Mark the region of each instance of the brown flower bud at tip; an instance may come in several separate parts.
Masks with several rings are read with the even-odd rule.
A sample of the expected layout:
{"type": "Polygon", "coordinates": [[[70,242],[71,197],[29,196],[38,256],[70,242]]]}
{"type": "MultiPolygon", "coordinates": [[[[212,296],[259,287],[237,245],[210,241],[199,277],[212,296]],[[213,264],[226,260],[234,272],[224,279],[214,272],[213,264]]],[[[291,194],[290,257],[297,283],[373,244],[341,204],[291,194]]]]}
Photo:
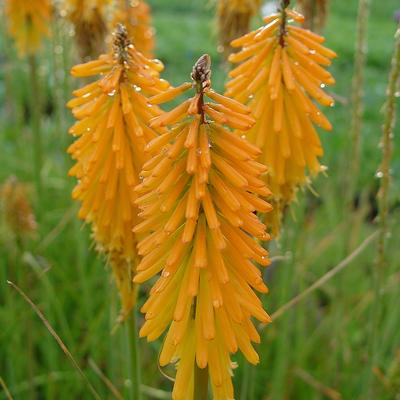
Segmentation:
{"type": "Polygon", "coordinates": [[[211,83],[210,78],[211,80],[211,57],[207,54],[203,54],[194,65],[191,75],[191,78],[196,82],[196,86],[198,86],[198,93],[201,89],[203,90],[206,88],[210,87],[211,83]]]}

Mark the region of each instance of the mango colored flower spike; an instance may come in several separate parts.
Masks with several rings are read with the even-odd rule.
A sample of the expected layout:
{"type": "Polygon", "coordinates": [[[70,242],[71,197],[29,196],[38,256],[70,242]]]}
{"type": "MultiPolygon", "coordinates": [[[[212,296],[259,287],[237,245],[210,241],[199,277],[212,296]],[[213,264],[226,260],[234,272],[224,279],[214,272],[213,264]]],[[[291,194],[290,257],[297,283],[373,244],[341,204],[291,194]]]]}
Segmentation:
{"type": "Polygon", "coordinates": [[[224,52],[225,58],[232,52],[230,42],[248,32],[250,27],[250,19],[259,11],[261,0],[219,0],[218,3],[217,13],[218,17],[218,23],[219,43],[222,51],[224,52]]]}
{"type": "Polygon", "coordinates": [[[105,50],[105,40],[107,32],[107,23],[106,16],[107,6],[110,4],[111,0],[67,0],[67,12],[68,18],[74,26],[75,34],[75,39],[81,58],[83,59],[96,57],[105,50]]]}
{"type": "Polygon", "coordinates": [[[135,202],[137,196],[133,189],[139,182],[139,173],[146,158],[144,147],[148,142],[156,137],[155,131],[149,127],[149,121],[156,116],[161,116],[161,110],[156,106],[148,106],[147,97],[158,94],[168,88],[169,84],[158,77],[163,65],[157,60],[149,60],[136,50],[127,38],[126,29],[120,24],[115,31],[113,49],[109,54],[100,56],[97,60],[73,67],[71,72],[73,76],[82,78],[99,76],[98,80],[74,91],[75,98],[68,103],[77,121],[70,129],[70,133],[78,139],[67,150],[76,161],[69,174],[79,180],[73,192],[73,198],[82,202],[79,217],[92,225],[93,236],[100,250],[109,255],[122,296],[124,317],[130,310],[134,302],[131,282],[138,258],[136,251],[136,238],[132,230],[133,225],[138,224],[137,209],[135,202]]]}
{"type": "Polygon", "coordinates": [[[150,58],[154,56],[153,52],[155,44],[154,35],[154,28],[152,27],[151,8],[144,0],[119,0],[119,5],[116,11],[116,14],[114,18],[114,22],[118,22],[124,24],[127,28],[129,37],[132,41],[138,51],[142,52],[146,57],[150,58]]]}
{"type": "Polygon", "coordinates": [[[321,32],[325,26],[328,14],[329,4],[329,0],[297,0],[301,13],[306,17],[303,23],[303,27],[314,30],[318,32],[321,32]]]}
{"type": "Polygon", "coordinates": [[[231,46],[243,48],[240,52],[231,55],[229,61],[240,64],[229,73],[231,79],[227,84],[226,95],[246,104],[251,108],[257,121],[246,137],[263,151],[259,160],[268,167],[267,183],[273,192],[274,212],[267,218],[272,218],[274,234],[279,231],[280,216],[283,208],[292,201],[299,186],[309,183],[309,175],[314,176],[322,170],[318,158],[324,154],[315,125],[330,132],[332,126],[316,105],[318,103],[329,107],[334,105],[334,100],[322,89],[328,85],[333,85],[335,81],[331,74],[324,69],[336,55],[333,51],[323,46],[324,38],[308,30],[295,26],[292,22],[303,22],[303,16],[289,9],[285,8],[274,14],[264,18],[266,25],[233,41],[231,46]]]}
{"type": "Polygon", "coordinates": [[[9,230],[17,239],[23,239],[30,236],[36,232],[37,226],[36,219],[31,206],[26,185],[19,182],[16,178],[12,176],[5,181],[0,187],[0,200],[1,216],[9,230]]]}
{"type": "Polygon", "coordinates": [[[163,103],[194,87],[195,95],[168,112],[151,120],[151,126],[159,129],[167,125],[171,129],[149,142],[145,150],[154,156],[145,163],[141,174],[143,181],[136,188],[139,197],[136,201],[140,208],[143,221],[135,226],[134,232],[145,237],[138,243],[138,251],[142,258],[133,281],[140,283],[162,274],[151,289],[149,298],[142,308],[146,321],[140,331],[141,336],[153,341],[167,331],[159,361],[161,366],[176,362],[177,373],[173,393],[173,400],[192,399],[194,391],[200,390],[195,377],[199,370],[210,377],[214,398],[224,400],[233,398],[231,354],[241,350],[249,362],[257,365],[259,358],[251,342],[259,343],[260,339],[251,317],[266,323],[271,320],[253,290],[267,292],[260,270],[254,265],[254,261],[264,266],[269,264],[268,253],[256,240],[270,240],[264,226],[254,212],[269,212],[272,206],[260,197],[271,194],[260,177],[267,169],[255,160],[261,151],[232,130],[245,132],[255,123],[249,108],[212,90],[210,80],[210,57],[204,54],[197,62],[192,71],[193,84],[187,83],[150,98],[152,104],[163,103]]]}
{"type": "Polygon", "coordinates": [[[5,5],[6,14],[8,22],[8,26],[10,34],[15,40],[19,55],[22,56],[35,53],[39,48],[44,37],[50,36],[49,30],[51,15],[51,6],[49,0],[6,0],[5,5]]]}

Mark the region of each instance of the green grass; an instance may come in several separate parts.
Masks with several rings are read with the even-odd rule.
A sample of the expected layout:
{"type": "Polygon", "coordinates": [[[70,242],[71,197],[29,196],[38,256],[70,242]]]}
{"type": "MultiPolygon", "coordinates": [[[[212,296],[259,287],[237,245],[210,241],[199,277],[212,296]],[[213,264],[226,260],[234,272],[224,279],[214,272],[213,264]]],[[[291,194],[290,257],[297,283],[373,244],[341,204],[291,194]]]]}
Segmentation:
{"type": "MultiPolygon", "coordinates": [[[[78,59],[63,23],[39,57],[41,97],[46,112],[41,119],[44,148],[43,195],[40,203],[34,194],[33,143],[28,111],[29,77],[27,61],[18,59],[3,30],[0,37],[0,182],[12,175],[29,184],[39,224],[38,235],[25,243],[21,252],[6,231],[0,231],[0,374],[15,399],[90,399],[91,395],[83,380],[33,311],[7,283],[7,279],[17,283],[41,310],[65,343],[102,398],[115,398],[91,366],[92,359],[126,399],[126,331],[122,328],[111,334],[118,309],[118,300],[107,267],[93,249],[89,229],[75,218],[77,207],[69,195],[75,182],[66,175],[71,162],[65,152],[70,139],[66,132],[73,120],[64,105],[76,83],[66,72],[78,59]]],[[[383,273],[382,293],[379,302],[380,318],[374,319],[374,263],[377,247],[375,241],[342,272],[263,330],[259,366],[247,368],[241,357],[234,357],[239,363],[234,380],[238,400],[274,399],[313,400],[328,398],[322,388],[330,388],[340,394],[342,399],[367,399],[367,383],[371,380],[373,393],[371,399],[387,400],[396,398],[394,390],[387,389],[381,380],[371,375],[370,350],[372,321],[378,324],[378,350],[376,367],[389,377],[400,378],[400,358],[396,353],[400,348],[400,316],[398,305],[400,294],[399,203],[400,143],[398,134],[395,139],[390,221],[392,234],[388,241],[389,262],[383,273]]],[[[393,14],[398,4],[397,0],[373,1],[369,29],[369,51],[366,78],[361,173],[357,192],[364,201],[353,217],[348,215],[344,203],[350,155],[350,106],[339,102],[335,107],[326,111],[334,126],[333,133],[320,133],[326,150],[323,161],[329,168],[327,177],[320,176],[313,184],[320,197],[315,197],[309,192],[299,193],[299,200],[287,217],[282,238],[271,246],[272,256],[288,254],[287,260],[275,262],[264,274],[271,291],[263,300],[268,311],[272,313],[336,265],[376,229],[374,199],[379,181],[374,177],[380,162],[379,144],[383,117],[381,111],[384,100],[395,26],[393,14]]],[[[154,21],[157,32],[157,55],[166,65],[165,77],[175,84],[188,80],[194,61],[206,51],[213,56],[214,87],[222,89],[225,74],[216,51],[216,37],[212,10],[201,0],[153,0],[154,21]]],[[[326,30],[327,42],[339,55],[332,68],[338,84],[331,90],[346,101],[350,99],[357,5],[356,0],[334,1],[326,30]]],[[[158,372],[157,361],[160,341],[149,344],[140,339],[143,384],[169,392],[172,384],[158,372]]],[[[145,285],[142,290],[141,302],[150,288],[145,285]]],[[[157,398],[146,393],[145,399],[157,398]]],[[[0,399],[6,398],[0,389],[0,399]]]]}

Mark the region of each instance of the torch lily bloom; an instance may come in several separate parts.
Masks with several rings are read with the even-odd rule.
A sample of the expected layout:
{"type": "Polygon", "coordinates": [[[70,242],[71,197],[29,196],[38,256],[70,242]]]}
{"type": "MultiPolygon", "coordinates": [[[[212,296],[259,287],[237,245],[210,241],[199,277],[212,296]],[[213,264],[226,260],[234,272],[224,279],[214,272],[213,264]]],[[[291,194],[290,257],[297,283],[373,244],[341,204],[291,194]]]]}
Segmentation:
{"type": "Polygon", "coordinates": [[[36,53],[41,44],[43,37],[48,37],[50,34],[49,28],[51,15],[51,6],[49,0],[6,0],[6,13],[8,20],[9,31],[12,37],[15,39],[17,48],[20,56],[36,53]]]}
{"type": "Polygon", "coordinates": [[[145,56],[149,58],[153,57],[153,52],[155,43],[154,36],[154,28],[152,27],[151,8],[144,0],[126,1],[128,0],[119,0],[120,4],[115,15],[114,20],[125,25],[128,31],[128,35],[138,51],[142,52],[145,56]]]}
{"type": "Polygon", "coordinates": [[[68,131],[77,139],[67,150],[76,162],[69,172],[70,176],[74,176],[79,180],[73,191],[73,198],[81,202],[79,217],[92,225],[93,236],[99,250],[109,255],[123,299],[123,316],[129,311],[133,303],[128,294],[133,295],[133,289],[129,291],[134,270],[138,261],[136,246],[137,239],[131,228],[138,222],[137,209],[135,202],[137,196],[133,189],[139,182],[139,172],[147,157],[144,151],[146,144],[156,137],[156,132],[148,125],[151,119],[162,114],[159,107],[148,105],[148,96],[152,96],[164,91],[170,85],[158,77],[163,65],[157,60],[149,60],[136,50],[127,37],[127,30],[120,24],[116,30],[112,51],[108,54],[102,55],[96,60],[72,67],[72,76],[85,78],[100,75],[99,79],[74,91],[75,98],[68,103],[77,121],[68,131]]]}
{"type": "Polygon", "coordinates": [[[297,188],[309,182],[309,176],[315,176],[323,169],[318,160],[324,153],[315,125],[328,131],[332,129],[331,124],[318,108],[316,103],[330,107],[334,105],[334,99],[323,91],[324,86],[335,84],[335,79],[323,67],[331,65],[331,59],[336,57],[336,53],[322,45],[324,38],[310,31],[294,25],[292,22],[303,22],[303,16],[285,7],[281,11],[264,18],[265,25],[233,41],[231,46],[243,48],[239,52],[231,55],[229,59],[232,63],[239,64],[229,74],[231,78],[227,85],[226,95],[246,104],[251,108],[257,121],[248,133],[247,138],[263,150],[259,160],[269,168],[267,182],[273,193],[274,212],[270,214],[274,220],[274,234],[279,230],[280,215],[284,207],[294,199],[297,188]]]}
{"type": "Polygon", "coordinates": [[[233,398],[231,354],[240,350],[251,363],[258,364],[259,358],[251,342],[259,342],[260,338],[252,321],[252,316],[265,323],[271,321],[253,290],[267,293],[261,272],[254,264],[269,265],[268,252],[258,243],[269,239],[265,226],[254,213],[271,211],[271,205],[261,198],[271,194],[260,177],[266,170],[265,166],[254,160],[260,155],[260,149],[245,140],[239,132],[245,132],[255,123],[249,108],[212,90],[210,79],[210,57],[204,54],[195,65],[192,74],[193,84],[187,83],[150,98],[151,104],[159,104],[173,99],[182,93],[194,88],[195,94],[170,111],[153,119],[149,125],[157,129],[168,126],[169,130],[148,143],[144,150],[153,156],[145,163],[141,174],[143,181],[135,188],[138,195],[136,202],[140,208],[143,221],[135,226],[134,233],[145,236],[138,244],[138,252],[142,257],[134,281],[138,283],[144,282],[161,273],[142,309],[146,320],[140,331],[141,336],[153,341],[167,331],[159,360],[161,366],[176,362],[177,373],[173,393],[173,400],[191,399],[195,390],[201,390],[195,376],[206,374],[210,377],[214,398],[224,400],[233,398]]]}

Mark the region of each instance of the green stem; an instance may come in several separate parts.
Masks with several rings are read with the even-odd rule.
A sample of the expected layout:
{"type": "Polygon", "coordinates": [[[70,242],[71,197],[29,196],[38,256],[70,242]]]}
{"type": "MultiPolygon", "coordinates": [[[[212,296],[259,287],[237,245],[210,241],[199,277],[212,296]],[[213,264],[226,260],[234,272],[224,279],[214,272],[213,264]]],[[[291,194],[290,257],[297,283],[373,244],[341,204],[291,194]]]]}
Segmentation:
{"type": "Polygon", "coordinates": [[[381,291],[384,274],[387,265],[386,244],[389,233],[388,219],[389,215],[389,194],[391,179],[390,167],[392,158],[393,148],[393,141],[396,111],[397,83],[400,77],[400,24],[395,35],[395,45],[391,65],[385,108],[385,115],[382,136],[382,161],[378,172],[380,180],[380,186],[378,194],[378,217],[380,229],[378,240],[378,252],[374,277],[374,290],[375,296],[372,317],[371,355],[368,376],[368,399],[374,399],[374,382],[372,374],[373,368],[377,366],[380,346],[380,339],[379,335],[381,326],[381,316],[382,312],[381,299],[382,294],[381,291]]]}
{"type": "Polygon", "coordinates": [[[360,166],[362,127],[362,123],[364,108],[363,100],[364,96],[364,74],[367,51],[367,35],[369,12],[370,4],[370,0],[359,0],[357,22],[357,33],[355,51],[354,68],[354,72],[352,80],[352,105],[351,128],[352,145],[351,164],[351,169],[349,187],[349,192],[350,196],[349,203],[351,207],[353,198],[358,186],[358,181],[360,166]]]}
{"type": "Polygon", "coordinates": [[[33,137],[33,150],[35,182],[39,203],[42,193],[42,188],[41,173],[43,156],[41,132],[40,120],[41,108],[39,94],[39,85],[36,59],[34,55],[29,55],[28,59],[31,85],[30,102],[30,114],[33,137]]]}
{"type": "Polygon", "coordinates": [[[132,311],[129,317],[126,321],[128,332],[128,360],[128,366],[130,382],[129,389],[129,400],[140,400],[141,398],[140,386],[141,382],[141,370],[139,356],[139,352],[137,326],[136,315],[135,311],[132,311]]]}
{"type": "Polygon", "coordinates": [[[194,400],[207,400],[208,398],[208,369],[207,367],[202,369],[198,367],[196,362],[195,361],[194,388],[194,400]]]}
{"type": "Polygon", "coordinates": [[[243,375],[240,394],[240,400],[252,400],[256,397],[254,397],[255,381],[255,367],[246,361],[244,361],[243,371],[243,375]]]}

